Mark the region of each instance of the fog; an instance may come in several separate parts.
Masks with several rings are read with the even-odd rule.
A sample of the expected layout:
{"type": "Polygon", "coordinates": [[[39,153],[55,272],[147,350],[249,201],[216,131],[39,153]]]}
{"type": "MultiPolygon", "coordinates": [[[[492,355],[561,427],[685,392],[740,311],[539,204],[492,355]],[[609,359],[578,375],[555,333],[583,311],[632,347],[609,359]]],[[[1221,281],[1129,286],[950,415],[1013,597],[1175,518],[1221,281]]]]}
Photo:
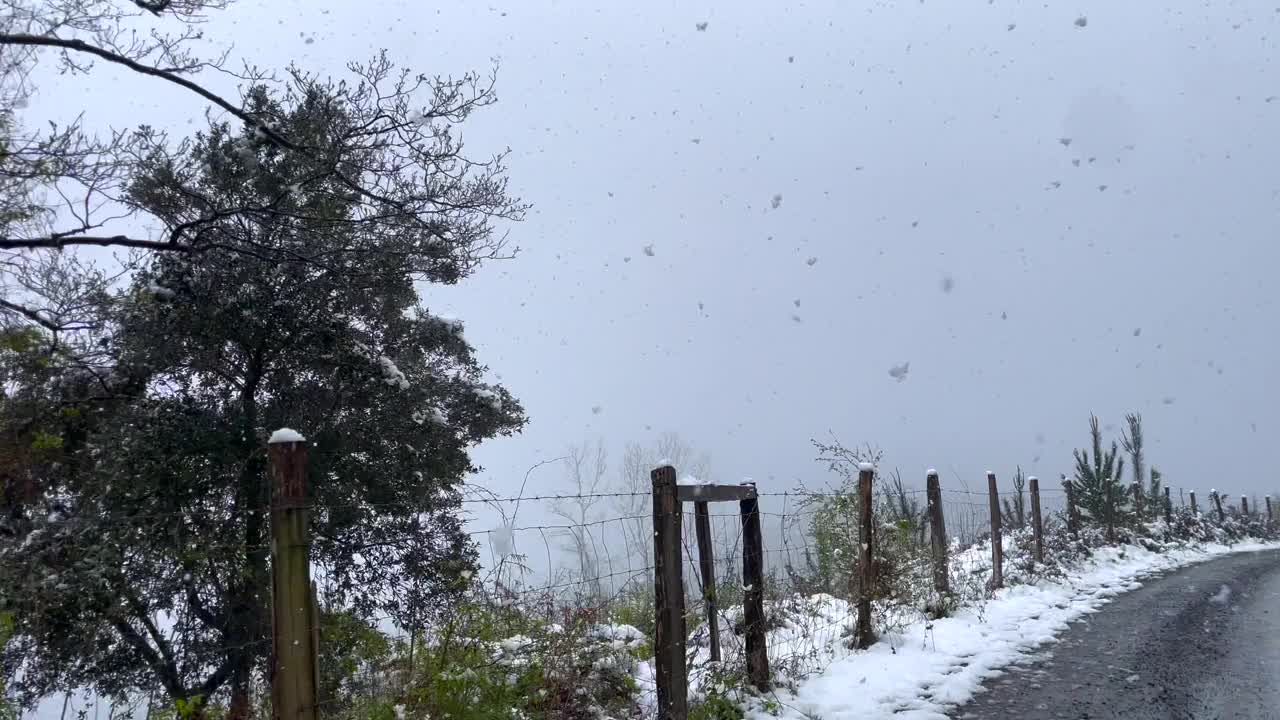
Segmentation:
{"type": "MultiPolygon", "coordinates": [[[[498,103],[461,129],[473,153],[510,149],[512,189],[535,206],[526,221],[509,228],[518,257],[490,264],[455,288],[422,287],[427,306],[459,316],[490,370],[522,400],[532,420],[522,434],[478,447],[479,485],[515,495],[529,467],[587,439],[603,438],[614,473],[623,445],[673,431],[710,457],[713,479],[727,483],[751,476],[765,489],[828,481],[809,440],[834,434],[847,444],[873,443],[914,484],[934,465],[949,485],[978,484],[989,467],[1005,478],[1016,466],[1049,479],[1071,470],[1071,448],[1085,446],[1091,411],[1117,439],[1124,412],[1144,414],[1149,458],[1173,487],[1263,493],[1278,487],[1265,468],[1277,428],[1273,275],[1280,262],[1276,240],[1277,86],[1273,58],[1280,15],[1263,3],[991,3],[956,6],[938,2],[657,4],[307,2],[241,2],[209,17],[207,38],[258,65],[332,72],[385,47],[395,61],[426,73],[457,74],[499,61],[498,103]]],[[[84,107],[95,124],[151,123],[184,134],[202,126],[204,106],[189,95],[101,67],[87,78],[45,77],[32,109],[53,118],[84,107]]],[[[553,463],[533,473],[527,492],[561,488],[565,474],[553,463]]],[[[234,79],[213,78],[213,86],[234,93],[234,79]]]]}

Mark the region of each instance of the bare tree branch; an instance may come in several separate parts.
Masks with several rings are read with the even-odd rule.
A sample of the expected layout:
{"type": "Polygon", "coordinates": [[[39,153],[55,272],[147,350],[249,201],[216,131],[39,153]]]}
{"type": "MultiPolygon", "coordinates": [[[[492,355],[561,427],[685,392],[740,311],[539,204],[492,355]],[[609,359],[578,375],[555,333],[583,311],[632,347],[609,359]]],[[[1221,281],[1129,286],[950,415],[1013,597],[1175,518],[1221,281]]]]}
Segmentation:
{"type": "Polygon", "coordinates": [[[175,73],[138,62],[122,55],[80,40],[25,34],[0,34],[0,46],[8,45],[44,47],[54,47],[92,55],[123,66],[137,73],[158,78],[186,89],[202,97],[252,126],[278,146],[296,150],[300,148],[271,128],[232,103],[200,85],[175,73]]]}

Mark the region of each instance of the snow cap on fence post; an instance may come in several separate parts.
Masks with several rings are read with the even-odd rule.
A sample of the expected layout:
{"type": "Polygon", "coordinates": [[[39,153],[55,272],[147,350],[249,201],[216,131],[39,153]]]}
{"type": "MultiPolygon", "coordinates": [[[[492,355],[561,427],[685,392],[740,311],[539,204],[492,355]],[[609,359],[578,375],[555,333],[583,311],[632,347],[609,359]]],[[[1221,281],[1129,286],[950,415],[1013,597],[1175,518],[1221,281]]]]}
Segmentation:
{"type": "Polygon", "coordinates": [[[289,428],[280,428],[273,432],[268,440],[268,444],[274,444],[300,442],[305,442],[305,438],[301,433],[289,428]]]}

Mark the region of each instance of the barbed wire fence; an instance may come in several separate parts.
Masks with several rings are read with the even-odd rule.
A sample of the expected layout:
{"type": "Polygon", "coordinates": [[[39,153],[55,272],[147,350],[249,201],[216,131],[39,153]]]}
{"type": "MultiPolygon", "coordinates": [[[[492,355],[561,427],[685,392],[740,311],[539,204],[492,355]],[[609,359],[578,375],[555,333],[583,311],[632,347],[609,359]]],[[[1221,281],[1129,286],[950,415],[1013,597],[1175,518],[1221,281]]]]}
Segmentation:
{"type": "MultiPolygon", "coordinates": [[[[537,504],[618,499],[637,501],[646,512],[574,522],[524,525],[514,521],[516,513],[502,513],[499,527],[472,531],[484,557],[485,575],[476,582],[477,597],[485,603],[519,610],[498,634],[521,635],[534,622],[564,630],[565,634],[627,639],[651,653],[655,635],[653,546],[649,543],[654,521],[650,493],[551,494],[466,500],[528,509],[537,504]]],[[[838,490],[814,491],[757,492],[764,540],[767,652],[773,674],[789,683],[800,680],[855,652],[852,637],[859,590],[848,569],[855,561],[831,545],[830,511],[851,496],[838,490]],[[845,565],[846,571],[832,573],[832,565],[845,565]]],[[[687,502],[681,505],[681,549],[689,690],[696,693],[725,672],[740,672],[746,655],[743,570],[744,550],[742,515],[732,509],[707,513],[713,560],[710,569],[700,564],[696,514],[687,502]]],[[[908,576],[927,577],[931,538],[924,489],[899,487],[876,489],[876,522],[892,529],[896,558],[911,567],[899,569],[908,576]]],[[[942,508],[951,553],[962,553],[990,540],[991,531],[990,493],[958,488],[942,488],[942,508]]],[[[1007,532],[1017,533],[1030,527],[1029,493],[1003,488],[997,495],[1007,532]]],[[[1039,500],[1044,522],[1064,524],[1067,497],[1062,487],[1040,487],[1039,500]]],[[[881,608],[880,627],[890,630],[914,617],[910,609],[890,604],[881,608]]],[[[654,669],[647,666],[634,674],[642,695],[655,693],[654,669]]],[[[856,526],[834,527],[835,534],[856,538],[856,526]]]]}
{"type": "MultiPolygon", "coordinates": [[[[409,703],[414,687],[430,676],[452,682],[457,672],[486,667],[516,674],[535,662],[559,690],[546,704],[572,704],[583,687],[599,685],[600,662],[627,659],[616,670],[635,686],[628,701],[637,715],[651,713],[659,681],[653,664],[656,629],[653,494],[640,492],[550,493],[508,496],[474,491],[460,500],[464,508],[488,508],[499,520],[492,526],[468,531],[480,554],[480,572],[468,581],[451,621],[408,627],[390,613],[363,617],[390,651],[356,657],[355,665],[336,686],[317,676],[317,706],[331,716],[354,715],[359,701],[409,703]],[[590,502],[597,511],[581,522],[520,521],[522,517],[550,517],[553,504],[590,502]],[[631,510],[607,514],[606,500],[631,510]]],[[[839,489],[812,490],[755,491],[762,534],[764,616],[767,657],[776,684],[795,683],[856,652],[854,630],[860,594],[852,548],[858,536],[853,494],[839,489]]],[[[691,693],[701,693],[728,674],[743,673],[747,649],[744,521],[740,508],[714,503],[706,518],[713,562],[706,568],[700,561],[697,511],[687,502],[681,504],[680,541],[687,649],[684,667],[691,693]]],[[[878,482],[874,502],[879,545],[897,567],[886,570],[913,578],[928,578],[932,539],[925,490],[878,482]]],[[[964,488],[941,488],[941,508],[952,558],[975,550],[991,537],[991,496],[964,488]]],[[[1270,529],[1271,498],[1244,498],[1210,492],[1198,493],[1200,513],[1233,517],[1264,516],[1270,529]]],[[[1019,532],[1031,522],[1026,494],[1005,487],[996,496],[1002,511],[1011,513],[1005,531],[1019,532]]],[[[888,635],[920,614],[902,602],[877,602],[878,629],[888,635]]],[[[1047,523],[1065,524],[1067,496],[1061,487],[1039,487],[1041,513],[1047,523]]],[[[320,621],[342,608],[328,606],[325,567],[314,567],[320,621]]],[[[1174,508],[1188,509],[1195,491],[1171,486],[1168,496],[1174,508]]],[[[243,553],[243,545],[214,535],[205,547],[211,551],[222,544],[243,553]]],[[[321,648],[332,640],[325,622],[319,622],[321,648]]],[[[344,506],[309,504],[310,512],[328,512],[344,506]]],[[[989,574],[989,564],[954,571],[989,574]]],[[[398,504],[351,503],[364,509],[398,504]]],[[[120,521],[137,524],[148,519],[135,515],[120,521]]],[[[411,533],[398,542],[418,541],[411,533]]],[[[153,522],[172,521],[157,514],[153,522]]]]}

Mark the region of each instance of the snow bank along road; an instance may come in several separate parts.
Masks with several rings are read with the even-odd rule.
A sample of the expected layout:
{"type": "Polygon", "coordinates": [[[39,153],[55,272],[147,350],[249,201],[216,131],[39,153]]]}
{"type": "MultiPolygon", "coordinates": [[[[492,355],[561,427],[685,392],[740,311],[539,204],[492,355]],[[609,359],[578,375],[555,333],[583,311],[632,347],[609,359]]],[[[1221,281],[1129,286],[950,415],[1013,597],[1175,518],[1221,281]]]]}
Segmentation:
{"type": "Polygon", "coordinates": [[[1129,719],[1280,718],[1280,550],[1233,554],[1147,580],[1140,588],[1119,596],[1095,613],[1079,617],[1059,639],[984,683],[984,691],[950,713],[953,718],[984,720],[999,718],[1124,718],[1129,719]]]}
{"type": "MultiPolygon", "coordinates": [[[[1280,678],[1267,677],[1266,667],[1280,664],[1280,653],[1268,643],[1280,636],[1268,612],[1280,594],[1280,554],[1275,543],[1248,541],[1229,546],[1213,543],[1165,548],[1159,552],[1132,545],[1095,548],[1092,556],[1066,569],[1065,577],[1009,587],[988,602],[967,606],[945,619],[909,621],[865,651],[838,653],[825,671],[776,696],[784,720],[945,720],[949,718],[1214,717],[1256,717],[1280,717],[1280,712],[1263,709],[1272,698],[1256,699],[1280,686],[1280,678]],[[1159,574],[1192,565],[1180,576],[1159,574]]],[[[952,563],[962,573],[987,578],[989,550],[976,545],[952,563]]],[[[791,631],[784,628],[771,633],[771,651],[787,657],[791,631]]],[[[749,713],[750,720],[771,720],[774,716],[763,706],[749,713]]],[[[848,605],[831,622],[851,622],[848,605]]],[[[830,598],[818,607],[835,606],[830,598]]]]}

